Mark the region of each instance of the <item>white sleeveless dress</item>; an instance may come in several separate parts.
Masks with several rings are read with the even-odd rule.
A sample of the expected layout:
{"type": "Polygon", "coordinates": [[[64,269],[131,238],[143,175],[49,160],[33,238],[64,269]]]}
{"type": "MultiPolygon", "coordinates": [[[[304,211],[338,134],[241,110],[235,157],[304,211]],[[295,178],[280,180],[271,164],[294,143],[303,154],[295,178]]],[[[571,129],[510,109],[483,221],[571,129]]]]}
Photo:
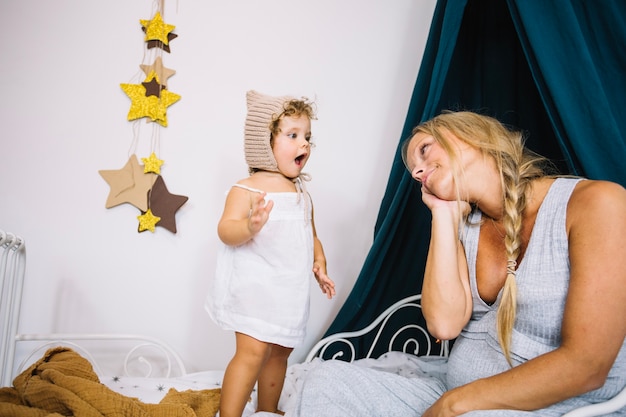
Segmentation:
{"type": "MultiPolygon", "coordinates": [[[[205,302],[205,308],[213,320],[224,329],[243,333],[262,341],[288,347],[294,347],[303,342],[309,314],[309,300],[314,251],[310,196],[305,192],[286,192],[282,193],[267,193],[265,201],[272,200],[274,204],[267,222],[259,233],[251,240],[239,246],[222,245],[218,256],[215,278],[205,302]]],[[[261,191],[236,184],[254,193],[261,191]]]]}

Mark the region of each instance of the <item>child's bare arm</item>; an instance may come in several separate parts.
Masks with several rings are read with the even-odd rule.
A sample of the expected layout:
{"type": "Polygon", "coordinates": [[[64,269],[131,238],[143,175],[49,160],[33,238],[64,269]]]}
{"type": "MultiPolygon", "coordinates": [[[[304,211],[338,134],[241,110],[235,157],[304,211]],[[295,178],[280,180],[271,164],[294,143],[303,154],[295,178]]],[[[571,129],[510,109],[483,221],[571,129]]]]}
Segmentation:
{"type": "Polygon", "coordinates": [[[331,299],[336,294],[334,282],[327,276],[326,259],[322,244],[317,235],[313,218],[312,217],[312,222],[314,238],[314,255],[313,272],[322,292],[327,295],[327,298],[331,299]]]}
{"type": "Polygon", "coordinates": [[[233,187],[227,196],[223,214],[218,224],[218,234],[221,240],[226,244],[232,246],[240,245],[250,240],[260,231],[267,221],[271,210],[273,206],[273,201],[265,201],[266,193],[260,193],[252,192],[237,187],[233,187]]]}

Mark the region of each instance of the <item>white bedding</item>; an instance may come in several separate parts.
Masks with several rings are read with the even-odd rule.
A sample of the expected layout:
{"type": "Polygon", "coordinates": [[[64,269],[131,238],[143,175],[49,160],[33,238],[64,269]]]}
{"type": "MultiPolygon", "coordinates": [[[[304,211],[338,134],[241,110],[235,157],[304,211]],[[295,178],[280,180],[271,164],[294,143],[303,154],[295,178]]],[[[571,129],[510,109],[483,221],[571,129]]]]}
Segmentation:
{"type": "MultiPolygon", "coordinates": [[[[220,388],[224,371],[205,371],[203,372],[191,373],[180,377],[160,378],[148,377],[100,376],[100,381],[110,389],[125,396],[136,398],[146,403],[159,403],[172,387],[178,391],[211,389],[220,388]]],[[[310,363],[293,365],[289,367],[279,407],[289,415],[295,403],[296,394],[301,386],[303,376],[310,367],[314,366],[319,360],[310,363]]],[[[256,416],[275,416],[278,414],[268,413],[255,413],[257,400],[255,390],[241,417],[256,416]]]]}
{"type": "MultiPolygon", "coordinates": [[[[179,391],[220,388],[223,376],[223,371],[205,371],[172,378],[156,378],[100,376],[100,381],[111,389],[123,395],[138,398],[145,403],[159,403],[171,387],[179,391]]],[[[375,368],[384,371],[395,373],[409,377],[414,377],[418,375],[441,375],[445,370],[445,358],[437,357],[419,357],[399,352],[390,352],[377,359],[363,359],[355,361],[356,365],[375,368]]],[[[322,361],[316,358],[310,362],[292,365],[288,368],[283,390],[279,404],[279,408],[285,412],[287,417],[291,415],[307,372],[322,361]]],[[[276,417],[274,413],[255,413],[256,405],[256,392],[253,392],[251,400],[247,405],[242,417],[254,416],[259,417],[276,417]]]]}

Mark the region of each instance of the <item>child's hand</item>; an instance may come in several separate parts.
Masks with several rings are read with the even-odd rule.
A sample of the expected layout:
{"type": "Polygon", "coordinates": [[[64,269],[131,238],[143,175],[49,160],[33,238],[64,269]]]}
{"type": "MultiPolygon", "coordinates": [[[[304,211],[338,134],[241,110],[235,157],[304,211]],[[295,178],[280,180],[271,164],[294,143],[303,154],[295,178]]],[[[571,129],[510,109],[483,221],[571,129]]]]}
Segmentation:
{"type": "Polygon", "coordinates": [[[264,192],[257,195],[251,200],[251,205],[250,214],[248,220],[248,228],[254,237],[259,231],[260,231],[267,221],[274,204],[272,200],[266,202],[265,199],[266,193],[264,192]]]}
{"type": "Polygon", "coordinates": [[[313,271],[316,279],[323,293],[326,294],[328,299],[331,299],[335,294],[335,285],[333,281],[327,276],[325,268],[321,265],[315,262],[313,266],[313,271]]]}

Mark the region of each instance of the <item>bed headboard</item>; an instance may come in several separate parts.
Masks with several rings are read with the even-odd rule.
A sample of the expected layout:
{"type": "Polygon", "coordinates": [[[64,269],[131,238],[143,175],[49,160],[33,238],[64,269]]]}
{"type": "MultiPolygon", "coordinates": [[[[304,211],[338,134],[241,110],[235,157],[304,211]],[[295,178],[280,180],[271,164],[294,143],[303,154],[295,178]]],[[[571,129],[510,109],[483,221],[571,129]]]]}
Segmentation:
{"type": "Polygon", "coordinates": [[[444,357],[448,355],[449,346],[448,341],[439,342],[431,336],[425,327],[421,309],[421,294],[416,294],[405,298],[391,305],[370,324],[361,330],[332,334],[320,340],[310,351],[305,361],[309,362],[315,358],[327,359],[337,359],[351,362],[358,359],[369,358],[375,358],[386,352],[397,351],[413,354],[417,356],[432,355],[444,357]],[[367,353],[357,356],[357,346],[362,348],[358,349],[367,353]]]}

